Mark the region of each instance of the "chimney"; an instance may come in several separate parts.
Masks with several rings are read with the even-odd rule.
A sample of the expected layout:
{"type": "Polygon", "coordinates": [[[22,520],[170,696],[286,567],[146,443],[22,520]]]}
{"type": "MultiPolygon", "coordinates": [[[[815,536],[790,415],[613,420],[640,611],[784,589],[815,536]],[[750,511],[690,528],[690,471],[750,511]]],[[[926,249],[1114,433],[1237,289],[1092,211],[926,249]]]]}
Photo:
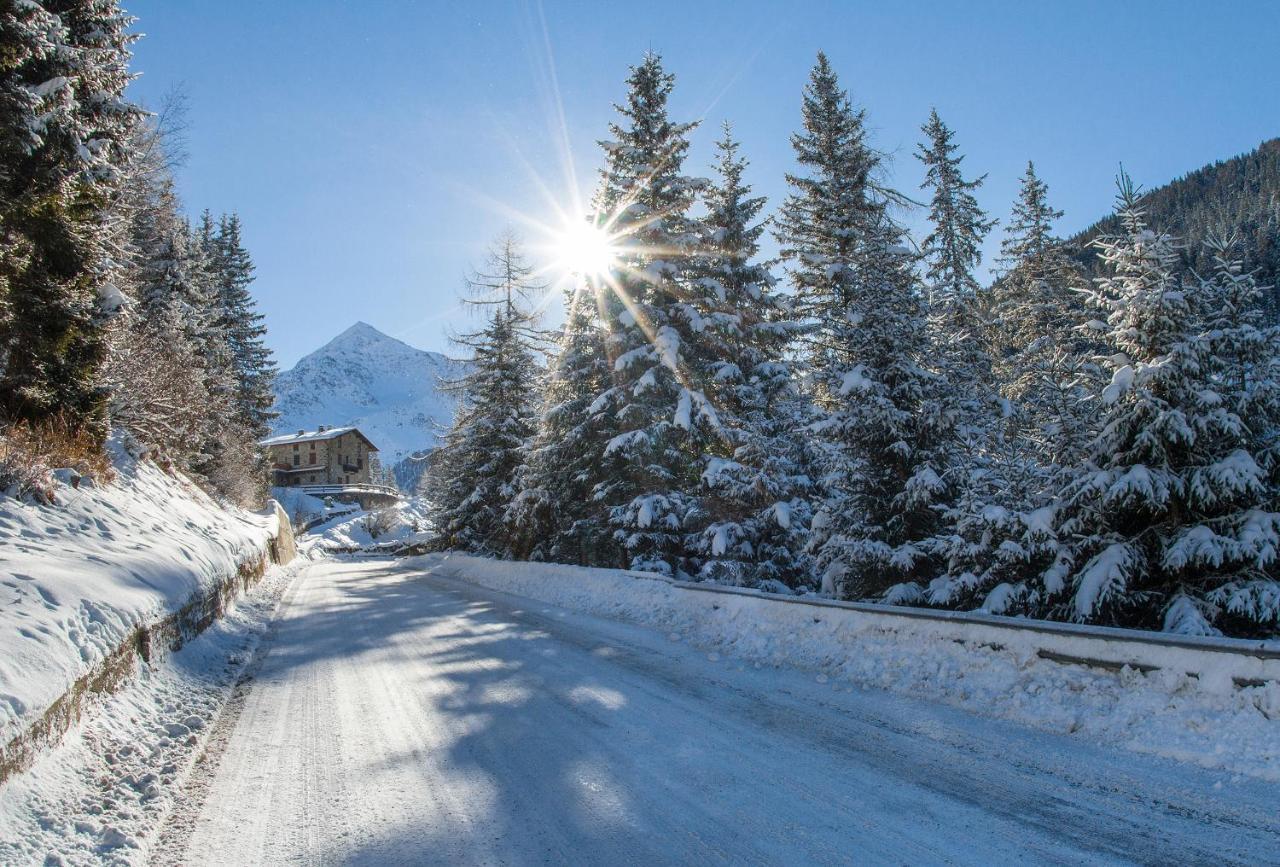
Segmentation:
{"type": "Polygon", "coordinates": [[[305,434],[305,430],[300,429],[296,432],[298,436],[301,436],[305,434]]]}
{"type": "Polygon", "coordinates": [[[322,433],[326,431],[326,426],[322,425],[321,425],[319,426],[318,427],[318,433],[322,433]]]}

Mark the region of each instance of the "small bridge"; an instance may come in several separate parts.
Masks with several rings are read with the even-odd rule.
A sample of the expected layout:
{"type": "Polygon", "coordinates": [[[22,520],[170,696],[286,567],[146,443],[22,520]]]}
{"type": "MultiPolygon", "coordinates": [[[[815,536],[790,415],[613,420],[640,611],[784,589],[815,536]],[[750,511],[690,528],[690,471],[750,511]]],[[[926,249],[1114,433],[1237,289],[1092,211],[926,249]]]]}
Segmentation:
{"type": "Polygon", "coordinates": [[[351,502],[358,503],[362,509],[372,509],[392,505],[401,499],[402,494],[398,489],[389,486],[372,484],[331,484],[329,485],[309,485],[297,486],[307,494],[321,499],[330,498],[339,502],[351,502]]]}

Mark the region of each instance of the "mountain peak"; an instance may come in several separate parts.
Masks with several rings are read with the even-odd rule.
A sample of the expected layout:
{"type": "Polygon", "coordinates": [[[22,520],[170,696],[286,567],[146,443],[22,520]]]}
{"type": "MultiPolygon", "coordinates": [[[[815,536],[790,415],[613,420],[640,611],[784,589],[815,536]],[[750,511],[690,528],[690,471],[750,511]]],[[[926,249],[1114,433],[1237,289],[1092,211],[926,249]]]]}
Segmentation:
{"type": "Polygon", "coordinates": [[[362,320],[358,320],[338,336],[361,335],[365,335],[383,337],[389,337],[378,329],[362,320]]]}
{"type": "Polygon", "coordinates": [[[394,339],[364,321],[360,320],[351,325],[330,341],[330,344],[342,342],[350,342],[356,340],[366,341],[371,340],[390,340],[394,339]]]}
{"type": "Polygon", "coordinates": [[[421,354],[425,351],[410,346],[402,341],[388,335],[363,321],[357,321],[311,355],[318,356],[328,356],[336,351],[345,352],[366,352],[371,350],[377,352],[391,352],[395,354],[421,354]]]}

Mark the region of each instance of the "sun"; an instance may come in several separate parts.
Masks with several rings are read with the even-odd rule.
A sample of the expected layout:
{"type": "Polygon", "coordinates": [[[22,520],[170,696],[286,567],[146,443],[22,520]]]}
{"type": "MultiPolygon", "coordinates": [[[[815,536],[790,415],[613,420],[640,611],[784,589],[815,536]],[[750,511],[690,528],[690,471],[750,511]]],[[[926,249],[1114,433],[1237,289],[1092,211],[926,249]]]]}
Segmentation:
{"type": "Polygon", "coordinates": [[[554,247],[557,266],[569,274],[591,277],[606,275],[616,264],[619,250],[614,246],[614,240],[607,232],[596,226],[584,221],[571,223],[555,238],[554,247]]]}

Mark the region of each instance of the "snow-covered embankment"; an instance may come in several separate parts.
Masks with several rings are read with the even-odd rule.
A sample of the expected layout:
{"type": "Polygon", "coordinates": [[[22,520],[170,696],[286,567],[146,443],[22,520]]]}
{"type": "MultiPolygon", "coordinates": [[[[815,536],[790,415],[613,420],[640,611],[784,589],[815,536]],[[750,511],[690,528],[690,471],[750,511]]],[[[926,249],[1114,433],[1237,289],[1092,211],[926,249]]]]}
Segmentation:
{"type": "Polygon", "coordinates": [[[1280,646],[1273,643],[1167,637],[1153,634],[872,605],[805,601],[734,589],[682,584],[649,574],[546,564],[501,562],[455,554],[418,557],[423,569],[581,612],[650,625],[702,646],[762,664],[811,670],[818,678],[942,701],[976,713],[1231,772],[1280,781],[1280,646]]]}
{"type": "Polygon", "coordinates": [[[270,562],[287,562],[294,554],[291,528],[276,506],[260,515],[219,505],[187,479],[116,452],[116,479],[108,484],[58,482],[55,506],[32,505],[13,498],[0,498],[0,782],[29,764],[41,749],[56,742],[80,716],[89,697],[116,689],[129,678],[139,661],[151,662],[200,632],[224,612],[231,601],[260,578],[270,562]]]}

